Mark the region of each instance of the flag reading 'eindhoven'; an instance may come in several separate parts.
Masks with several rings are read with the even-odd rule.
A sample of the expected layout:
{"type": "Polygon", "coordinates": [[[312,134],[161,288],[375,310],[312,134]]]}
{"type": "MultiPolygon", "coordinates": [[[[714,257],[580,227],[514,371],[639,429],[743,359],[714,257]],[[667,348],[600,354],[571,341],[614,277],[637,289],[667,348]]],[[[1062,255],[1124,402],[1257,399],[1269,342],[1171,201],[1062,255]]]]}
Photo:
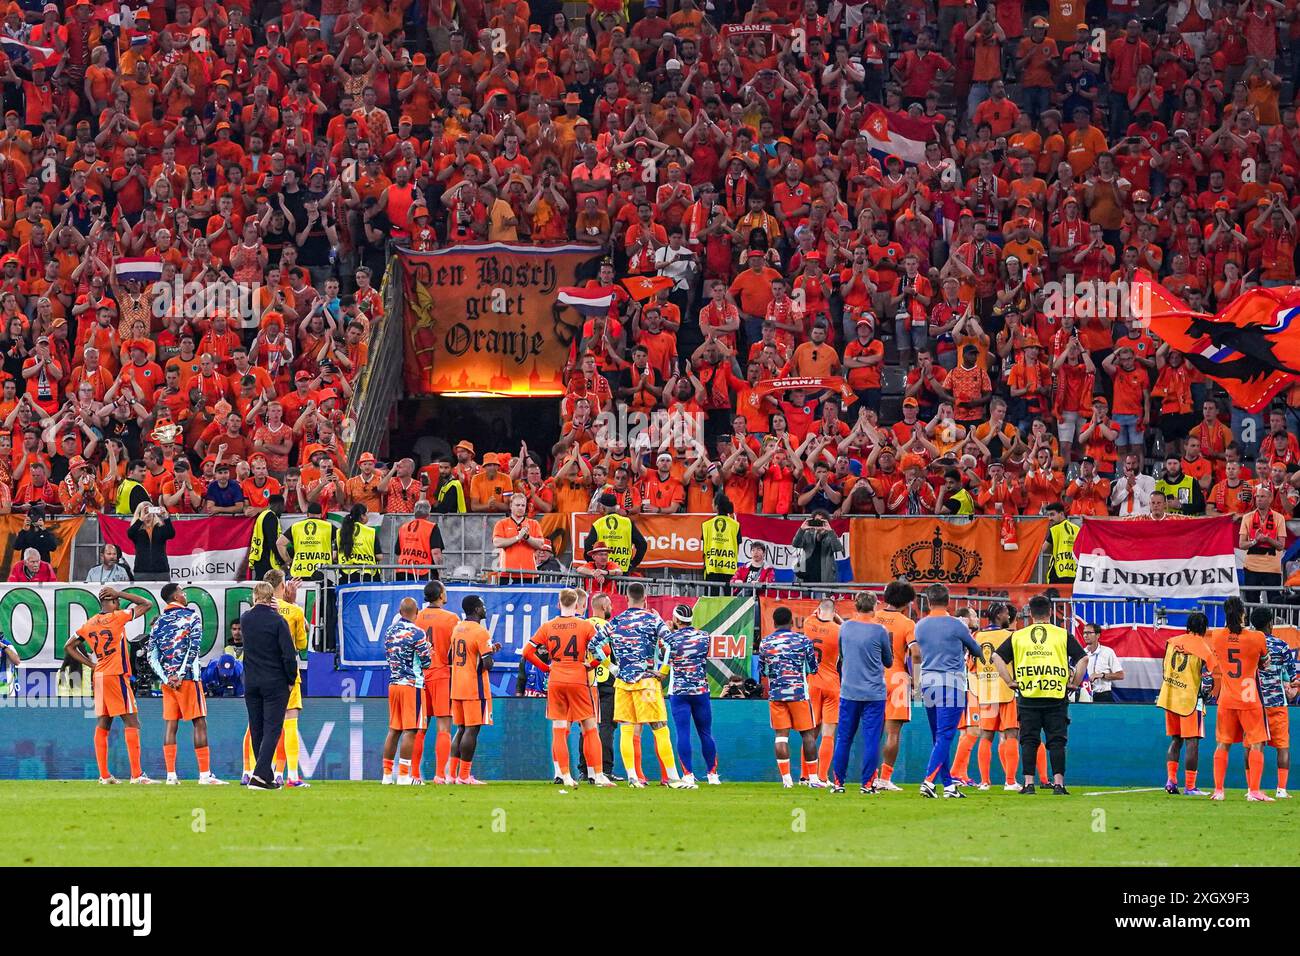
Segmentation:
{"type": "Polygon", "coordinates": [[[1074,544],[1078,569],[1074,589],[1075,600],[1088,597],[1156,599],[1170,608],[1193,607],[1201,600],[1239,595],[1235,553],[1236,534],[1231,516],[1214,517],[1158,520],[1086,518],[1074,544]]]}

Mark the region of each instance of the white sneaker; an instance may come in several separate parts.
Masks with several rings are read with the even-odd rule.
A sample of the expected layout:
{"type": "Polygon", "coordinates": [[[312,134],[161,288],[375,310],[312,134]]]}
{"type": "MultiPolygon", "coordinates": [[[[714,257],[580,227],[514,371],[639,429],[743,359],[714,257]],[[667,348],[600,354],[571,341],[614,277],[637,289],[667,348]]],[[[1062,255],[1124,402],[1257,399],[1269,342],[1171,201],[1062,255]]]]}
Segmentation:
{"type": "Polygon", "coordinates": [[[1006,792],[1020,792],[1023,790],[1023,786],[1017,782],[1004,784],[1003,789],[1006,792]]]}
{"type": "Polygon", "coordinates": [[[794,783],[791,779],[791,781],[782,780],[782,787],[785,789],[794,789],[794,783]]]}
{"type": "Polygon", "coordinates": [[[167,785],[177,786],[181,782],[177,776],[173,774],[169,774],[165,781],[167,785]]]}
{"type": "Polygon", "coordinates": [[[932,799],[937,797],[936,787],[932,781],[924,780],[919,786],[918,790],[921,796],[932,799]]]}
{"type": "Polygon", "coordinates": [[[981,792],[985,792],[991,789],[988,783],[981,782],[976,789],[981,792]]]}
{"type": "Polygon", "coordinates": [[[99,778],[98,782],[102,785],[115,785],[121,783],[118,779],[110,775],[108,776],[99,778]]]}
{"type": "Polygon", "coordinates": [[[829,784],[820,780],[820,778],[815,775],[809,777],[806,785],[810,788],[815,789],[822,789],[827,788],[829,784]]]}
{"type": "Polygon", "coordinates": [[[639,789],[644,789],[647,783],[643,780],[635,777],[629,776],[627,780],[629,787],[639,789]]]}
{"type": "Polygon", "coordinates": [[[401,786],[408,786],[412,785],[412,778],[409,776],[399,776],[396,780],[396,785],[401,786]]]}
{"type": "Polygon", "coordinates": [[[902,792],[903,788],[900,787],[892,782],[892,780],[878,780],[875,787],[878,791],[891,792],[902,792]]]}
{"type": "Polygon", "coordinates": [[[942,795],[944,799],[959,798],[966,798],[966,796],[955,783],[944,788],[942,795]]]}
{"type": "Polygon", "coordinates": [[[693,785],[697,783],[695,776],[692,774],[686,774],[681,778],[685,781],[693,785]]]}
{"type": "Polygon", "coordinates": [[[1211,794],[1210,799],[1213,801],[1225,801],[1225,792],[1222,790],[1216,790],[1211,794]]]}
{"type": "Polygon", "coordinates": [[[716,773],[709,773],[707,776],[707,783],[710,785],[721,785],[721,781],[719,775],[716,773]]]}
{"type": "Polygon", "coordinates": [[[381,785],[394,785],[394,779],[392,774],[384,774],[381,780],[381,785]]]}
{"type": "Polygon", "coordinates": [[[604,773],[600,773],[592,780],[595,786],[603,788],[612,788],[617,785],[607,777],[604,773]]]}
{"type": "Polygon", "coordinates": [[[679,779],[670,780],[668,784],[669,789],[680,790],[697,790],[698,786],[693,779],[677,778],[679,779]]]}
{"type": "MultiPolygon", "coordinates": [[[[130,779],[130,783],[136,785],[152,785],[160,783],[144,774],[130,779]]],[[[101,782],[107,782],[102,780],[101,780],[101,782]]]]}
{"type": "Polygon", "coordinates": [[[1289,799],[1290,796],[1287,790],[1283,788],[1278,788],[1275,792],[1275,799],[1289,799]]]}
{"type": "Polygon", "coordinates": [[[215,776],[209,773],[208,774],[201,776],[198,782],[201,785],[227,785],[227,782],[215,777],[215,776]]]}
{"type": "Polygon", "coordinates": [[[1248,791],[1245,798],[1249,802],[1274,802],[1274,798],[1262,791],[1248,791]]]}
{"type": "Polygon", "coordinates": [[[562,785],[571,788],[576,788],[577,784],[571,775],[566,774],[561,776],[562,785]]]}
{"type": "Polygon", "coordinates": [[[283,786],[284,782],[284,773],[275,773],[274,776],[274,781],[273,781],[276,786],[283,786]]]}

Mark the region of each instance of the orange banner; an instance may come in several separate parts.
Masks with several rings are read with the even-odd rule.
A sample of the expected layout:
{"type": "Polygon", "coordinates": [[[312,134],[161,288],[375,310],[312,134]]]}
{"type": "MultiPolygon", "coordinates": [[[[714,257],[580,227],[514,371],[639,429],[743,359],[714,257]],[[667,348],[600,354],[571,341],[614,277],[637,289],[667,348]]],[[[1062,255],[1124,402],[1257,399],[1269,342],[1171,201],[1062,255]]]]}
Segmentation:
{"type": "MultiPolygon", "coordinates": [[[[44,525],[55,537],[57,544],[49,559],[58,579],[62,581],[70,581],[70,576],[73,544],[84,520],[83,516],[46,518],[44,525]]],[[[21,560],[22,555],[13,549],[18,534],[27,526],[27,515],[11,513],[0,517],[0,553],[9,556],[2,568],[2,580],[7,580],[13,565],[21,560]]]]}
{"type": "Polygon", "coordinates": [[[1002,519],[993,516],[961,520],[920,517],[860,518],[851,521],[850,547],[854,581],[873,583],[905,578],[919,585],[934,583],[992,586],[1028,583],[1031,578],[1050,526],[1047,518],[1015,521],[1018,538],[1017,550],[1005,550],[1000,535],[1002,519]]]}
{"type": "MultiPolygon", "coordinates": [[[[678,514],[674,515],[636,515],[633,519],[636,527],[646,539],[648,548],[639,568],[667,568],[699,571],[703,566],[702,523],[712,516],[700,514],[678,514]]],[[[573,551],[573,560],[585,560],[582,543],[597,517],[591,514],[570,514],[569,536],[573,551]]]]}
{"type": "Polygon", "coordinates": [[[584,318],[573,309],[554,307],[558,288],[575,283],[579,269],[596,257],[591,246],[520,246],[499,243],[450,247],[429,253],[401,252],[405,309],[405,380],[409,395],[445,394],[472,397],[539,397],[565,394],[563,371],[584,318]]]}

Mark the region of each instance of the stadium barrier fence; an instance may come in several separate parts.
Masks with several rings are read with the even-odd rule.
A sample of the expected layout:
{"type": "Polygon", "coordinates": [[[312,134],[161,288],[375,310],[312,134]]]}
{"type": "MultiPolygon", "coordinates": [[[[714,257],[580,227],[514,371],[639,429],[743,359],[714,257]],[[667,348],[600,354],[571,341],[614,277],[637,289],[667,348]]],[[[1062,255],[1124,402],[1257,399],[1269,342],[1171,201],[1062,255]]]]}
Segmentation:
{"type": "MultiPolygon", "coordinates": [[[[1164,780],[1165,757],[1164,714],[1152,705],[1120,704],[1072,705],[1066,779],[1076,793],[1087,794],[1087,786],[1160,787],[1164,780]]],[[[87,699],[54,699],[41,706],[0,700],[0,779],[52,779],[91,780],[96,776],[93,742],[95,723],[93,705],[87,699]]],[[[387,729],[387,702],[381,698],[351,700],[308,698],[299,719],[302,773],[311,781],[378,780],[381,771],[380,752],[387,729]]],[[[494,723],[480,734],[474,770],[483,780],[551,780],[551,723],[545,719],[545,700],[535,698],[506,698],[493,701],[494,723]]],[[[766,700],[713,700],[712,709],[721,778],[728,782],[777,782],[766,700]]],[[[238,780],[241,769],[242,739],[248,718],[242,699],[213,699],[208,701],[208,729],[212,769],[222,779],[238,780]]],[[[918,705],[903,732],[895,779],[905,783],[909,792],[922,775],[932,745],[927,720],[918,705]]],[[[161,700],[150,698],[139,701],[144,768],[151,775],[162,776],[161,700]]],[[[109,770],[123,780],[129,771],[121,730],[115,727],[110,737],[109,770]]],[[[198,773],[187,733],[182,733],[177,769],[184,780],[193,781],[198,773]]],[[[1244,787],[1242,762],[1235,754],[1228,773],[1228,787],[1244,787]]],[[[861,755],[856,746],[850,760],[850,780],[856,780],[861,755]]],[[[437,787],[418,799],[442,799],[437,787]]],[[[429,746],[424,770],[430,774],[433,749],[429,746]]],[[[1002,784],[1001,773],[995,763],[994,786],[1002,784]]],[[[576,762],[577,733],[569,738],[576,762]]],[[[647,748],[648,771],[656,764],[647,748]]],[[[1213,707],[1206,722],[1213,725],[1213,707]]]]}

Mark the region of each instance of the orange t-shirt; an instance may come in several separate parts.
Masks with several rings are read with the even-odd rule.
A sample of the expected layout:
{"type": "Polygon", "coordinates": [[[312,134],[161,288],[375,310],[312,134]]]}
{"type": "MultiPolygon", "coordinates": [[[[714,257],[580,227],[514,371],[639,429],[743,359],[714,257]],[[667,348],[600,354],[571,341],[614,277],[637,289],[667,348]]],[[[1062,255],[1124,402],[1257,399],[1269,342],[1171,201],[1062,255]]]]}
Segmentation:
{"type": "Polygon", "coordinates": [[[912,697],[901,688],[907,680],[909,653],[907,648],[914,638],[915,623],[903,613],[882,607],[875,612],[874,621],[884,627],[890,634],[893,653],[893,663],[886,671],[888,702],[906,706],[912,697]]]}
{"type": "MultiPolygon", "coordinates": [[[[501,568],[511,570],[536,569],[535,550],[525,542],[519,542],[508,547],[498,549],[501,553],[501,568]]],[[[541,526],[535,519],[525,518],[523,522],[518,522],[511,516],[505,516],[494,525],[493,537],[512,537],[522,530],[526,531],[529,537],[543,537],[541,526]]]]}

